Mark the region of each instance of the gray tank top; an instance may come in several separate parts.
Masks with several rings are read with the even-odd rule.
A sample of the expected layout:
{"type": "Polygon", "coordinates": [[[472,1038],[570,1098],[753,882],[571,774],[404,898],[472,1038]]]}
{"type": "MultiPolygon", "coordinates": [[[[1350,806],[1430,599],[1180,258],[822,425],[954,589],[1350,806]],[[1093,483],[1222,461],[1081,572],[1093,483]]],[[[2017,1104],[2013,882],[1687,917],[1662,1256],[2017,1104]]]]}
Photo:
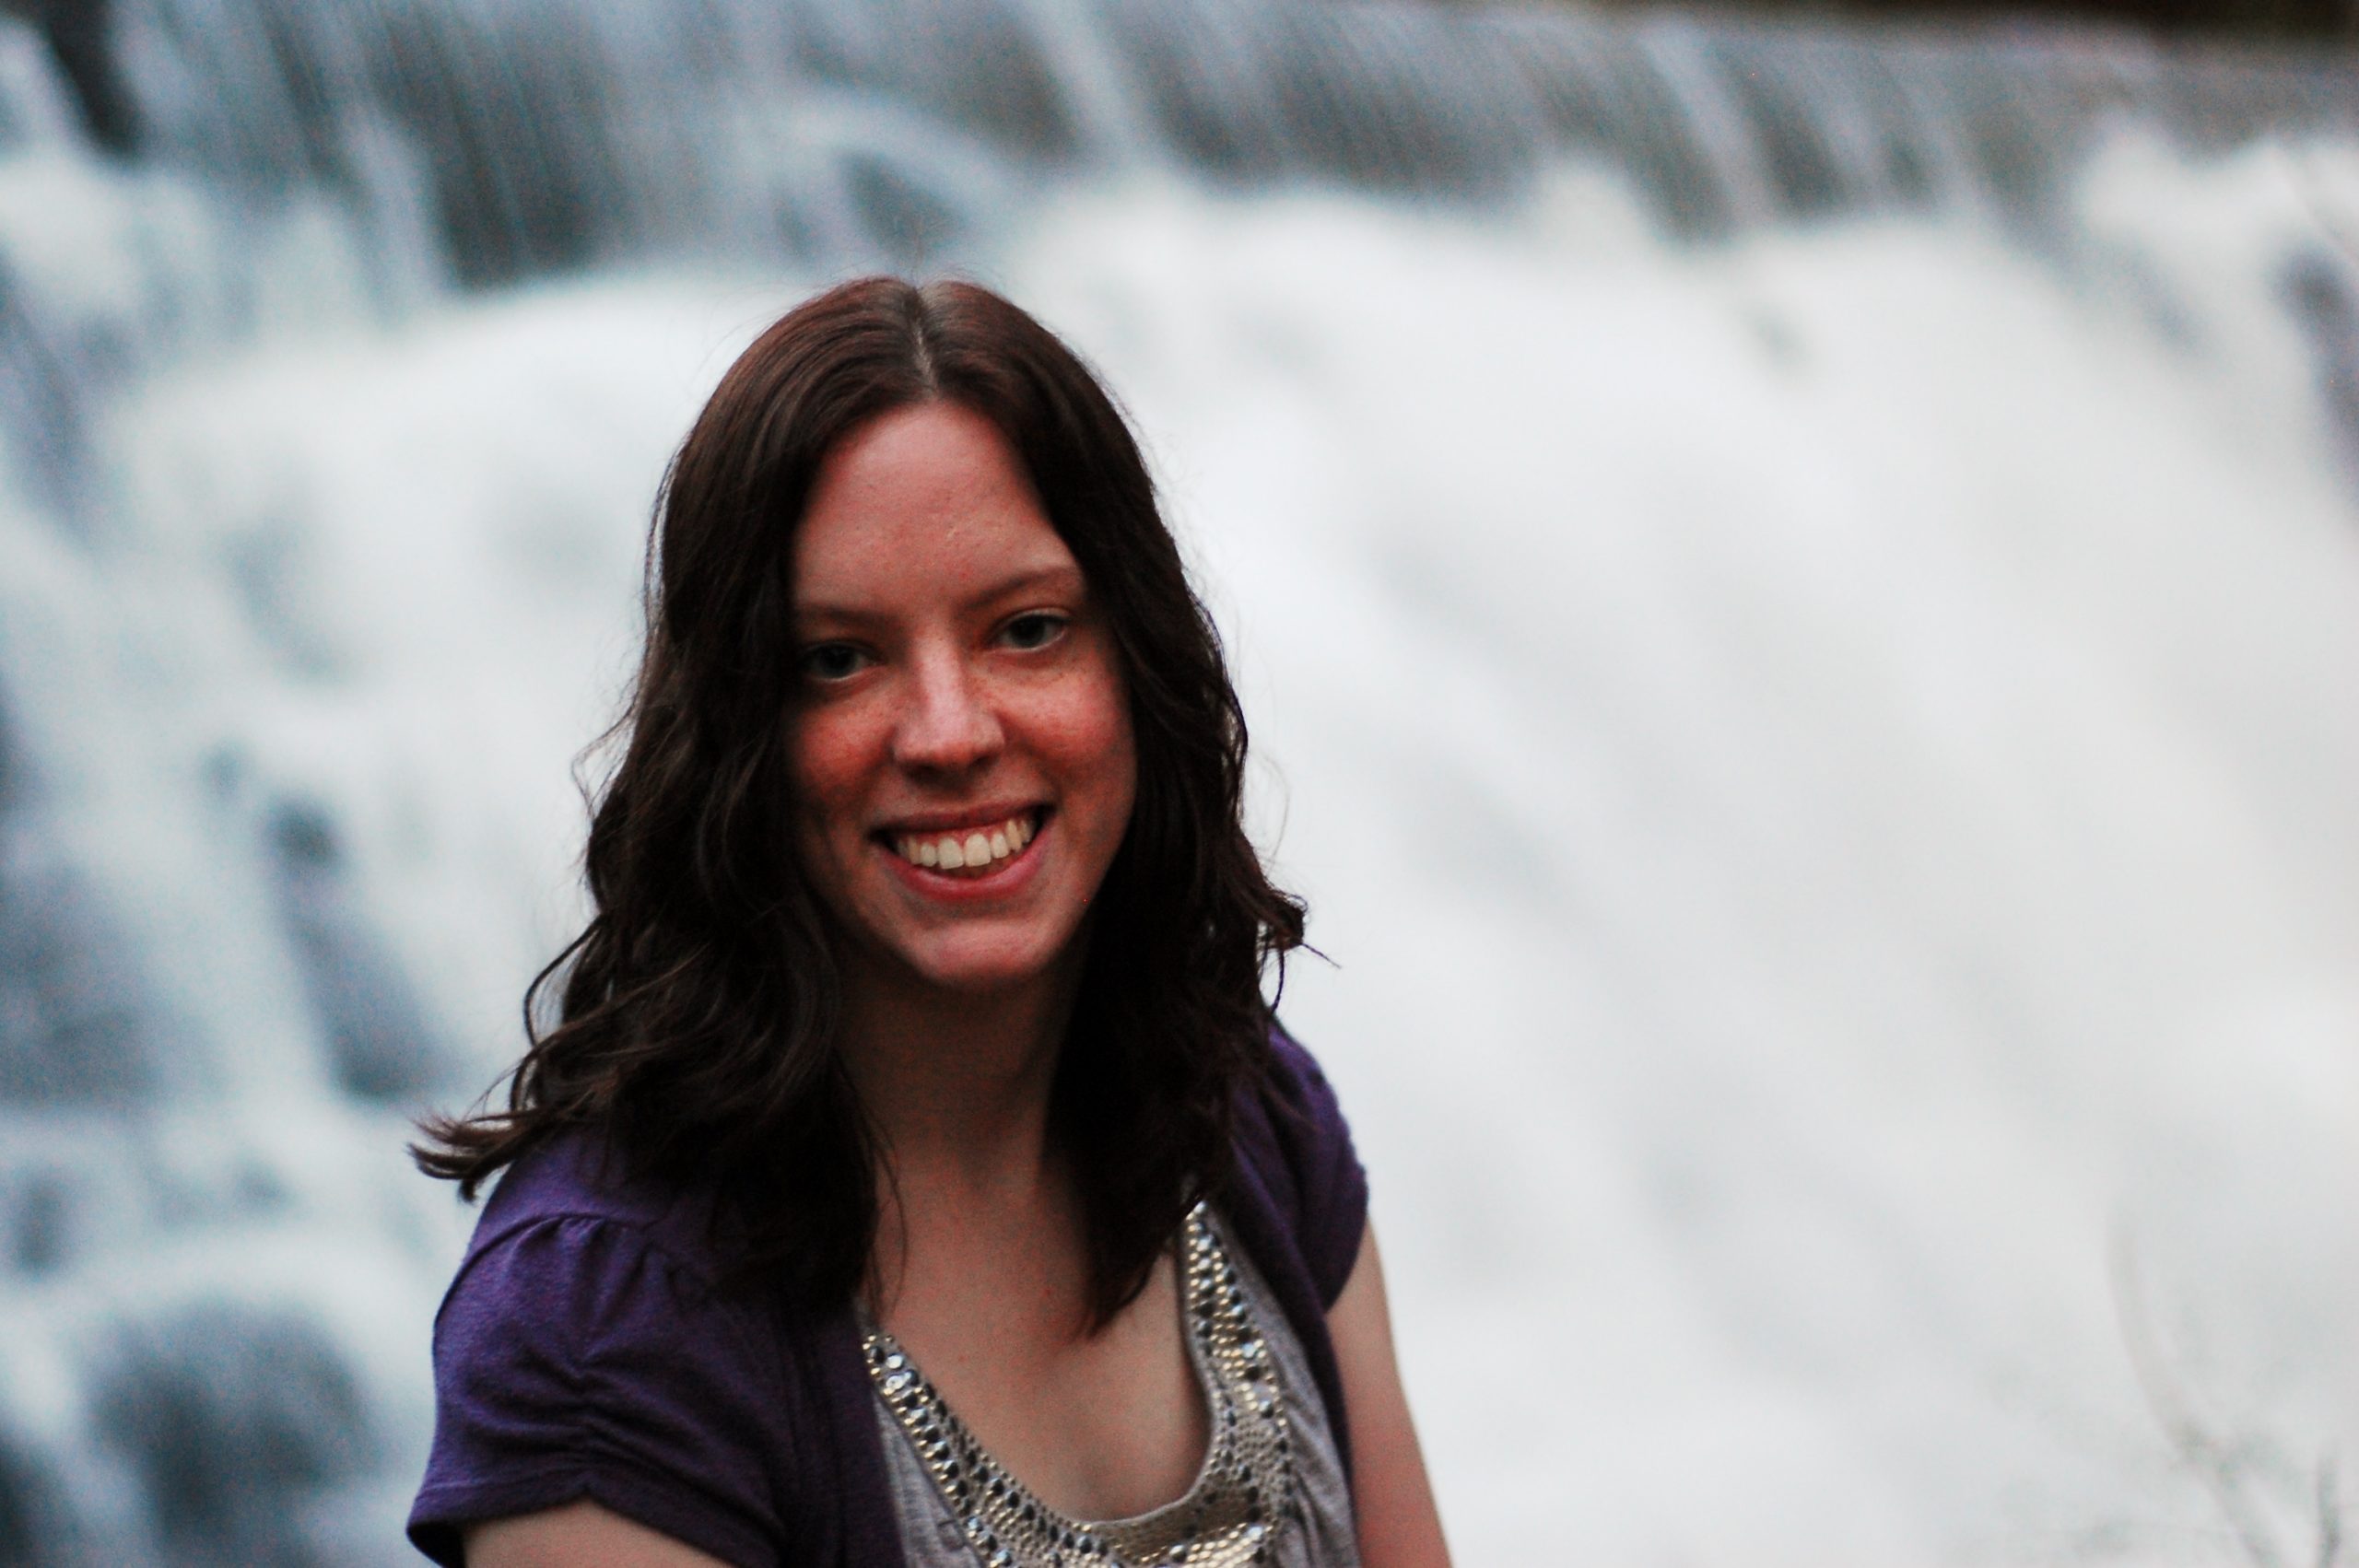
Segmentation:
{"type": "Polygon", "coordinates": [[[909,1568],[1139,1568],[1182,1562],[1199,1568],[1359,1568],[1350,1501],[1328,1417],[1296,1337],[1258,1270],[1208,1209],[1191,1214],[1182,1246],[1184,1335],[1211,1417],[1212,1437],[1204,1463],[1186,1495],[1146,1515],[1100,1523],[1072,1520],[1048,1508],[992,1461],[888,1335],[872,1328],[864,1338],[893,1499],[909,1568]]]}

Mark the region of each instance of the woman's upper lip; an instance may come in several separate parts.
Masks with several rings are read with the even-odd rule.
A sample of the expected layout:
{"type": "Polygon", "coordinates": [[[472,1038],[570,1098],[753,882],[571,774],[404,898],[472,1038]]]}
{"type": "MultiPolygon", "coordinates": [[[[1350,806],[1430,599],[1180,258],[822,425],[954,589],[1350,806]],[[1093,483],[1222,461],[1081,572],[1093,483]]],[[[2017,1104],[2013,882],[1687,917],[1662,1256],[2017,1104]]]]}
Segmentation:
{"type": "Polygon", "coordinates": [[[1028,816],[1042,809],[1042,802],[1019,801],[927,813],[915,813],[887,820],[872,831],[884,836],[937,833],[989,829],[1021,816],[1028,816]]]}

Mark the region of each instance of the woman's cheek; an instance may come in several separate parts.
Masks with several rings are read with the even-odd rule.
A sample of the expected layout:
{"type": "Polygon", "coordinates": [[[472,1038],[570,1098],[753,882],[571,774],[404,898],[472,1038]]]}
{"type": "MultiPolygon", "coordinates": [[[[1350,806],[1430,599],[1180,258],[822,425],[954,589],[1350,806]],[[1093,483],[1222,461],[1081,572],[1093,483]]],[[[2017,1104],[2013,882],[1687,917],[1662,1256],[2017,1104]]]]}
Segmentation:
{"type": "Polygon", "coordinates": [[[792,750],[798,848],[809,872],[826,877],[827,868],[843,864],[848,849],[840,840],[848,834],[856,835],[861,814],[861,781],[866,770],[860,762],[862,744],[857,715],[822,708],[801,715],[792,750]]]}
{"type": "Polygon", "coordinates": [[[806,805],[829,813],[845,808],[867,766],[863,758],[865,752],[881,750],[882,739],[871,716],[862,710],[866,706],[852,697],[813,704],[800,716],[794,747],[797,790],[806,805]]]}

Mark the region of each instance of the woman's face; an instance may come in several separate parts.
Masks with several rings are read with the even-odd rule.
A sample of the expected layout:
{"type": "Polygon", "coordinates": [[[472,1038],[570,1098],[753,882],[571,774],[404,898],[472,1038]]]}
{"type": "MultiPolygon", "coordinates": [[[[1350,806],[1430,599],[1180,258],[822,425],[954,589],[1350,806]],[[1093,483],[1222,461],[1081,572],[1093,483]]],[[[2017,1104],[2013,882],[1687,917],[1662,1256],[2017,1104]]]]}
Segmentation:
{"type": "Polygon", "coordinates": [[[1137,775],[1127,701],[1110,634],[1072,554],[1046,519],[1026,474],[994,426],[977,414],[939,401],[896,410],[854,431],[823,460],[793,544],[796,837],[804,873],[858,949],[891,977],[950,990],[984,992],[1046,979],[1078,953],[1082,920],[1128,827],[1137,775]]]}

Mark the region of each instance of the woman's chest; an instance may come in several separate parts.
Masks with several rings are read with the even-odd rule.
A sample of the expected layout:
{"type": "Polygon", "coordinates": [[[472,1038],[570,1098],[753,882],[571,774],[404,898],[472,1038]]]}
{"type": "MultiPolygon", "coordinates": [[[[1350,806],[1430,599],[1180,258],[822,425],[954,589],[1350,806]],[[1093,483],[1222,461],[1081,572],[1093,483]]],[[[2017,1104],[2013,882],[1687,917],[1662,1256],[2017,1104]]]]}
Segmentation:
{"type": "Polygon", "coordinates": [[[1209,1435],[1209,1407],[1189,1340],[1180,1269],[1168,1257],[1157,1262],[1144,1291],[1108,1325],[1085,1333],[1078,1288],[1042,1275],[979,1265],[950,1288],[910,1292],[883,1327],[976,1440],[1050,1506],[1077,1518],[1111,1518],[1144,1512],[1184,1492],[1198,1469],[1209,1435]]]}
{"type": "MultiPolygon", "coordinates": [[[[1167,1303],[1177,1319],[1193,1407],[1203,1413],[1181,1475],[1128,1493],[1146,1500],[1136,1506],[1074,1510],[1055,1505],[1013,1453],[986,1441],[911,1352],[887,1333],[871,1331],[864,1345],[903,1550],[915,1568],[971,1568],[978,1561],[996,1568],[1108,1568],[1180,1561],[1227,1568],[1253,1563],[1356,1568],[1350,1504],[1328,1419],[1294,1334],[1249,1261],[1229,1255],[1210,1216],[1200,1210],[1188,1225],[1180,1267],[1167,1303]]],[[[1104,1396],[1084,1389],[1071,1415],[1097,1431],[1117,1433],[1142,1414],[1095,1403],[1104,1396]]]]}

